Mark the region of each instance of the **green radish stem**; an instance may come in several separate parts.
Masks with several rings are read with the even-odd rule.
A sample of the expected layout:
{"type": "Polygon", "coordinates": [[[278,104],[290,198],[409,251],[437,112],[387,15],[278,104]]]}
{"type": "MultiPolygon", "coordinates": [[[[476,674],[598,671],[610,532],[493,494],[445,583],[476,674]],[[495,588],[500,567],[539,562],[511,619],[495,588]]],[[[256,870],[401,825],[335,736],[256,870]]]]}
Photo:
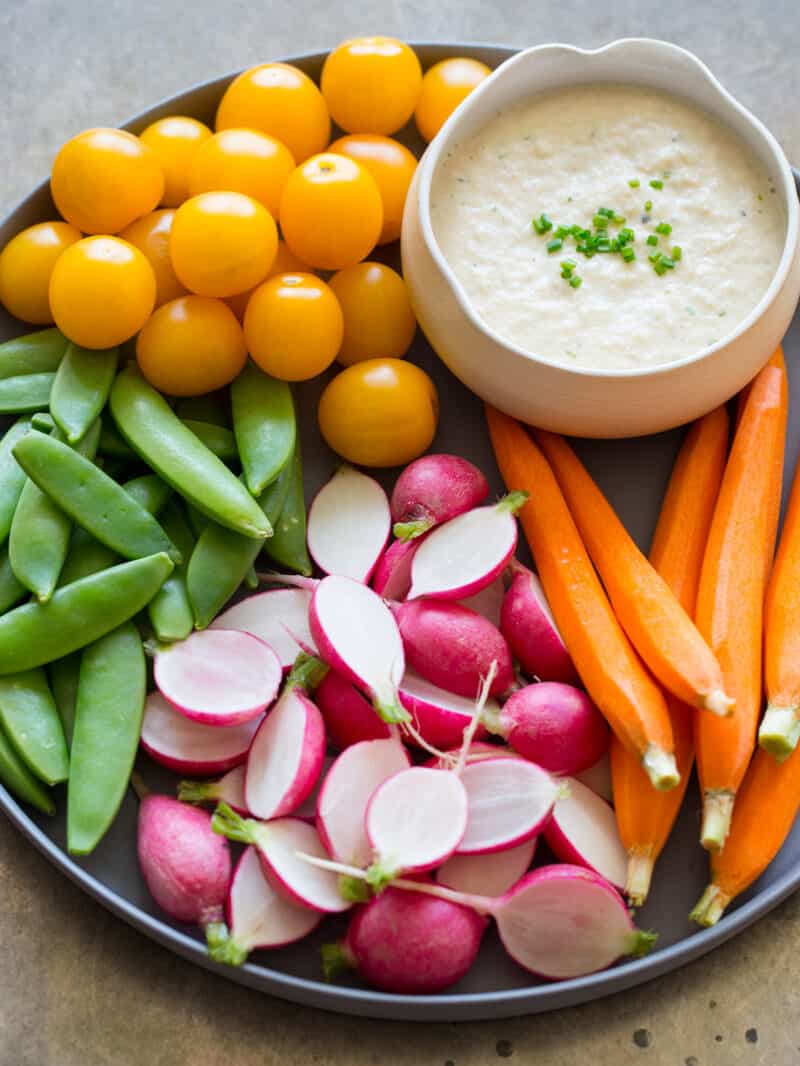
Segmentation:
{"type": "Polygon", "coordinates": [[[298,687],[308,692],[313,691],[322,681],[329,671],[328,665],[318,658],[305,652],[301,651],[296,658],[286,682],[286,687],[298,687]]]}
{"type": "Polygon", "coordinates": [[[461,749],[453,772],[459,775],[463,772],[466,762],[468,752],[481,719],[481,715],[488,699],[490,691],[498,670],[498,664],[496,660],[492,660],[486,676],[483,680],[469,725],[464,732],[461,749]]]}
{"type": "Polygon", "coordinates": [[[209,956],[216,962],[234,966],[242,965],[246,960],[249,953],[247,949],[237,945],[231,936],[227,926],[224,922],[209,922],[205,927],[207,947],[209,956]]]}
{"type": "Polygon", "coordinates": [[[330,982],[343,973],[357,968],[355,959],[344,942],[323,944],[320,950],[324,977],[326,981],[330,982]]]}
{"type": "Polygon", "coordinates": [[[780,707],[769,705],[766,710],[759,729],[758,738],[759,746],[766,750],[780,762],[784,761],[794,750],[800,740],[800,720],[797,707],[780,707]]]}
{"type": "Polygon", "coordinates": [[[496,506],[496,510],[501,513],[508,513],[515,515],[527,501],[529,494],[527,491],[518,490],[510,492],[499,501],[496,506]]]}
{"type": "Polygon", "coordinates": [[[395,523],[393,527],[393,533],[396,538],[402,541],[408,541],[417,538],[427,532],[434,524],[432,520],[416,520],[418,521],[400,522],[395,523]]]}

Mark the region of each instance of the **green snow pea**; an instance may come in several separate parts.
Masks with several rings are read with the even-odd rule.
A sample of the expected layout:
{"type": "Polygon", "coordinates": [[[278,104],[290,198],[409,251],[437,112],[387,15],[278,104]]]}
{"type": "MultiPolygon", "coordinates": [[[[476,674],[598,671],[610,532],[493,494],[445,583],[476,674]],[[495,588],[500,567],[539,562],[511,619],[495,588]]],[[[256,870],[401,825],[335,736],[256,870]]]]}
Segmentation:
{"type": "Polygon", "coordinates": [[[0,413],[24,413],[47,409],[55,376],[55,372],[42,372],[0,379],[0,413]]]}
{"type": "Polygon", "coordinates": [[[0,552],[0,615],[26,596],[29,590],[17,580],[11,565],[8,550],[4,547],[0,552]]]}
{"type": "Polygon", "coordinates": [[[167,579],[148,605],[149,618],[158,640],[168,642],[184,639],[190,634],[194,626],[194,619],[187,589],[186,568],[194,548],[195,538],[177,501],[173,499],[167,505],[161,518],[161,523],[166,533],[178,548],[184,560],[167,579]]]}
{"type": "Polygon", "coordinates": [[[239,460],[236,439],[233,432],[226,427],[207,422],[187,419],[181,419],[183,425],[192,431],[211,452],[223,461],[230,462],[239,460]]]}
{"type": "Polygon", "coordinates": [[[12,453],[13,447],[21,437],[31,429],[31,421],[27,419],[18,419],[7,431],[0,441],[0,543],[4,543],[10,531],[12,521],[26,478],[24,472],[19,466],[12,453]]]}
{"type": "Polygon", "coordinates": [[[180,398],[174,409],[179,418],[183,420],[191,420],[211,424],[217,426],[228,427],[230,423],[227,408],[225,392],[223,391],[210,393],[198,396],[180,398]]]}
{"type": "Polygon", "coordinates": [[[234,432],[248,488],[254,496],[259,496],[268,484],[274,481],[291,457],[296,442],[296,420],[292,394],[288,383],[271,378],[250,361],[230,386],[234,432]]]}
{"type": "Polygon", "coordinates": [[[71,748],[74,729],[75,714],[80,664],[80,653],[75,653],[57,660],[50,664],[49,669],[50,685],[62,725],[68,749],[71,748]]]}
{"type": "Polygon", "coordinates": [[[129,366],[117,376],[110,394],[110,409],[121,434],[140,456],[167,482],[199,510],[220,524],[254,538],[268,537],[272,531],[261,509],[235,475],[176,416],[164,398],[146,382],[135,366],[129,366]]]}
{"type": "Polygon", "coordinates": [[[172,489],[155,474],[146,474],[128,480],[121,486],[135,501],[151,515],[156,516],[164,509],[172,495],[172,489]]]}
{"type": "Polygon", "coordinates": [[[49,785],[66,780],[69,773],[69,760],[63,727],[43,669],[31,669],[0,678],[0,720],[7,736],[16,752],[34,774],[49,785]]]}
{"type": "Polygon", "coordinates": [[[185,507],[188,523],[196,539],[200,537],[208,525],[211,524],[211,520],[204,514],[191,505],[190,503],[186,502],[185,507]]]}
{"type": "Polygon", "coordinates": [[[72,445],[82,439],[104,407],[116,372],[119,354],[117,348],[102,350],[88,350],[70,342],[58,368],[50,395],[50,411],[54,420],[72,445]]]}
{"type": "Polygon", "coordinates": [[[265,551],[278,564],[307,576],[311,576],[312,568],[306,545],[306,511],[300,446],[298,441],[293,454],[288,490],[274,534],[265,544],[265,551]]]}
{"type": "Polygon", "coordinates": [[[101,455],[128,460],[137,458],[136,453],[132,450],[118,433],[112,424],[104,424],[102,430],[98,449],[101,455]]]}
{"type": "Polygon", "coordinates": [[[186,580],[196,628],[201,629],[208,625],[243,581],[265,542],[241,535],[214,523],[209,523],[200,536],[189,561],[186,580]]]}
{"type": "Polygon", "coordinates": [[[60,658],[93,642],[131,618],[146,606],[172,571],[173,563],[165,552],[120,564],[56,590],[48,603],[28,602],[0,616],[0,676],[28,670],[60,658]]]}
{"type": "Polygon", "coordinates": [[[101,839],[116,816],[127,788],[138,746],[146,694],[146,664],[141,638],[134,623],[128,621],[87,647],[82,654],[77,695],[67,802],[67,846],[71,854],[84,855],[90,853],[101,839]]]}
{"type": "Polygon", "coordinates": [[[56,424],[49,411],[40,411],[32,414],[30,418],[31,428],[40,432],[49,433],[54,429],[56,424]]]}
{"type": "Polygon", "coordinates": [[[14,450],[15,457],[34,483],[44,492],[63,513],[73,519],[102,543],[126,558],[141,558],[164,550],[178,560],[179,554],[154,517],[136,499],[92,462],[53,437],[32,433],[18,442],[14,450]]]}
{"type": "Polygon", "coordinates": [[[58,368],[68,343],[67,339],[57,328],[53,327],[12,339],[0,344],[0,379],[14,378],[21,376],[55,372],[58,368]]]}
{"type": "Polygon", "coordinates": [[[4,732],[0,729],[0,782],[18,798],[30,804],[45,813],[52,815],[55,811],[55,806],[50,795],[38,779],[33,776],[14,750],[4,732]]]}
{"type": "Polygon", "coordinates": [[[294,470],[291,456],[277,477],[264,491],[257,500],[262,508],[268,520],[274,529],[277,525],[282,511],[292,482],[294,470]]]}

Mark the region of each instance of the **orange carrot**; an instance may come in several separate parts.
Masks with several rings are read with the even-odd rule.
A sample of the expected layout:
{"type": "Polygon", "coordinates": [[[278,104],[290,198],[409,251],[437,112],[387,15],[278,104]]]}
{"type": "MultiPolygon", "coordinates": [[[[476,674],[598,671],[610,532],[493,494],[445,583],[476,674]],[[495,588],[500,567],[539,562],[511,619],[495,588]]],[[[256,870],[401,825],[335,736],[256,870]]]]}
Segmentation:
{"type": "MultiPolygon", "coordinates": [[[[687,435],[673,469],[651,546],[650,560],[688,613],[693,616],[705,547],[727,455],[729,424],[725,407],[720,407],[695,423],[687,435]]],[[[680,785],[667,793],[655,794],[639,763],[613,738],[611,748],[611,766],[615,812],[620,835],[628,853],[627,895],[633,906],[642,906],[647,896],[654,865],[667,840],[680,808],[688,783],[694,756],[692,708],[671,695],[667,700],[674,734],[676,760],[681,777],[680,785]]]]}
{"type": "Polygon", "coordinates": [[[640,760],[653,786],[664,790],[675,787],[680,779],[674,761],[672,732],[665,699],[632,647],[618,623],[587,554],[549,464],[521,424],[487,405],[486,414],[497,463],[506,484],[529,491],[529,498],[518,514],[553,614],[585,687],[623,744],[640,760]]]}
{"type": "Polygon", "coordinates": [[[667,583],[654,568],[637,546],[614,511],[573,450],[561,436],[538,430],[535,436],[551,466],[584,542],[604,584],[618,619],[635,649],[655,676],[668,691],[684,702],[727,717],[731,712],[733,702],[725,693],[721,669],[714,655],[667,583]]]}
{"type": "Polygon", "coordinates": [[[736,793],[743,779],[753,752],[761,704],[763,614],[767,569],[773,555],[780,496],[787,410],[786,375],[781,366],[767,365],[757,376],[751,388],[734,439],[713,518],[701,574],[696,614],[698,626],[720,660],[727,689],[737,701],[734,715],[726,721],[703,714],[695,720],[696,757],[703,798],[702,845],[710,850],[721,850],[727,836],[736,793]]]}

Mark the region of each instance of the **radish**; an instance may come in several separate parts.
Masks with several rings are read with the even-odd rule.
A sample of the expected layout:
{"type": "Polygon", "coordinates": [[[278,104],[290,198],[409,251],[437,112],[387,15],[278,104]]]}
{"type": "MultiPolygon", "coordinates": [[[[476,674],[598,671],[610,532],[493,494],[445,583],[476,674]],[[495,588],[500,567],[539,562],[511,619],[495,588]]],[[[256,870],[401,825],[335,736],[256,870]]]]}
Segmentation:
{"type": "Polygon", "coordinates": [[[504,598],[501,611],[500,627],[524,673],[540,680],[577,684],[578,677],[545,596],[544,591],[537,575],[514,560],[511,565],[513,576],[511,584],[504,598]]]}
{"type": "Polygon", "coordinates": [[[327,853],[314,827],[300,819],[288,817],[266,822],[242,818],[225,803],[220,803],[212,816],[212,827],[216,833],[256,848],[267,880],[282,897],[300,906],[326,913],[336,913],[349,909],[351,902],[343,899],[339,890],[338,875],[305,859],[326,860],[327,853]]]}
{"type": "Polygon", "coordinates": [[[326,945],[322,948],[325,977],[329,980],[346,969],[355,969],[373,985],[387,992],[411,994],[434,994],[459,981],[475,962],[487,921],[468,907],[419,893],[390,888],[353,913],[344,941],[326,945]]]}
{"type": "Polygon", "coordinates": [[[264,820],[279,818],[294,811],[311,793],[321,773],[326,745],[325,725],[321,713],[306,693],[327,673],[327,667],[318,660],[301,653],[277,703],[263,720],[255,735],[247,758],[245,782],[245,801],[247,810],[256,818],[264,820]]]}
{"type": "Polygon", "coordinates": [[[383,719],[388,723],[408,721],[408,714],[399,703],[398,686],[405,669],[403,646],[398,628],[390,610],[375,592],[350,578],[330,576],[323,579],[313,591],[310,608],[310,624],[312,635],[323,659],[334,669],[368,693],[375,708],[383,719]]]}
{"type": "Polygon", "coordinates": [[[466,830],[456,849],[456,854],[478,854],[503,850],[520,844],[534,837],[549,821],[559,794],[559,784],[544,770],[532,763],[520,758],[501,757],[481,759],[464,766],[461,777],[468,801],[468,816],[466,830]]]}
{"type": "Polygon", "coordinates": [[[409,758],[399,739],[364,740],[347,748],[334,762],[321,788],[318,799],[316,825],[321,839],[334,859],[360,866],[368,866],[371,856],[371,847],[365,830],[365,817],[368,804],[377,787],[393,775],[409,767],[409,758]]]}
{"type": "Polygon", "coordinates": [[[242,965],[251,951],[264,948],[275,948],[296,942],[311,933],[320,923],[323,914],[297,905],[285,899],[275,891],[264,876],[257,850],[253,847],[246,847],[236,866],[228,895],[226,911],[229,933],[223,929],[209,941],[209,954],[212,959],[232,965],[242,965]]]}
{"type": "Polygon", "coordinates": [[[282,675],[280,660],[270,646],[248,632],[221,629],[197,631],[185,639],[160,650],[155,654],[154,679],[160,692],[176,710],[193,720],[213,726],[232,726],[258,717],[277,695],[282,675]]]}
{"type": "Polygon", "coordinates": [[[318,566],[326,573],[344,576],[366,583],[372,574],[382,554],[390,533],[391,519],[388,498],[378,482],[347,465],[341,467],[331,479],[317,494],[309,510],[307,536],[308,548],[318,566]]]}
{"type": "Polygon", "coordinates": [[[316,823],[317,807],[320,792],[329,771],[335,760],[334,756],[326,754],[323,759],[322,769],[313,789],[305,799],[294,812],[294,817],[301,819],[312,825],[316,823]]]}
{"type": "MultiPolygon", "coordinates": [[[[520,758],[517,754],[510,748],[480,741],[475,741],[470,744],[465,753],[465,764],[488,758],[503,757],[520,758]]],[[[462,754],[462,747],[445,750],[437,757],[433,757],[422,765],[442,769],[452,769],[462,754]]]]}
{"type": "Polygon", "coordinates": [[[574,775],[576,779],[613,806],[613,795],[610,762],[608,751],[594,765],[583,771],[574,775]]]}
{"type": "Polygon", "coordinates": [[[495,898],[507,892],[530,868],[536,848],[536,838],[534,837],[515,847],[489,853],[465,855],[456,853],[437,870],[435,877],[439,884],[462,892],[495,898]]]}
{"type": "Polygon", "coordinates": [[[584,692],[572,686],[555,682],[543,682],[529,685],[513,693],[497,714],[485,709],[482,721],[490,731],[500,736],[520,754],[555,774],[573,774],[584,770],[595,764],[608,749],[610,734],[602,715],[584,692]]]}
{"type": "Polygon", "coordinates": [[[433,526],[447,521],[478,506],[488,495],[489,487],[485,477],[477,467],[461,457],[445,454],[425,455],[408,465],[398,478],[391,497],[391,512],[395,536],[404,540],[409,540],[420,536],[433,526]]]}
{"type": "Polygon", "coordinates": [[[490,694],[501,695],[514,684],[513,662],[509,646],[498,629],[482,616],[457,603],[427,598],[421,598],[394,606],[394,614],[402,638],[407,663],[416,672],[440,688],[474,700],[476,694],[492,660],[497,661],[497,670],[490,694]]]}
{"type": "Polygon", "coordinates": [[[335,747],[342,750],[353,744],[363,741],[388,738],[391,734],[390,728],[378,715],[368,700],[356,689],[352,683],[334,670],[329,670],[315,692],[316,702],[323,716],[330,743],[335,747]]]}
{"type": "Polygon", "coordinates": [[[316,652],[308,625],[308,615],[311,592],[304,588],[282,588],[271,590],[248,597],[220,614],[210,625],[209,629],[241,630],[252,634],[270,645],[278,656],[284,671],[290,670],[300,651],[316,652]]]}
{"type": "Polygon", "coordinates": [[[219,728],[191,720],[180,714],[157,691],[148,695],[145,705],[140,741],[142,746],[155,761],[178,773],[209,775],[223,772],[245,761],[251,741],[260,723],[258,718],[235,726],[219,728]]]}
{"type": "Polygon", "coordinates": [[[566,778],[567,790],[557,801],[551,820],[544,830],[545,840],[555,855],[562,861],[582,866],[592,870],[618,888],[625,887],[627,874],[627,852],[620,839],[612,808],[587,787],[573,778],[566,778]]]}
{"type": "Polygon", "coordinates": [[[485,618],[499,629],[503,602],[505,597],[505,585],[502,575],[494,580],[491,584],[474,595],[460,601],[461,605],[475,612],[485,618]]]}
{"type": "Polygon", "coordinates": [[[181,802],[196,804],[223,801],[229,804],[236,812],[245,816],[249,815],[244,796],[245,766],[239,764],[221,778],[210,781],[183,780],[178,784],[178,798],[181,802]]]}
{"type": "Polygon", "coordinates": [[[451,772],[422,767],[412,767],[393,774],[374,791],[367,807],[365,822],[366,833],[374,853],[374,860],[368,872],[368,882],[375,886],[385,885],[401,872],[422,872],[438,866],[454,853],[463,838],[467,826],[468,810],[467,793],[458,775],[451,772]]]}
{"type": "MultiPolygon", "coordinates": [[[[400,701],[411,714],[418,733],[428,744],[440,749],[457,748],[462,742],[464,731],[469,725],[475,709],[474,701],[445,691],[407,669],[400,686],[400,701]]],[[[489,713],[499,713],[499,705],[493,701],[487,701],[489,713]]],[[[485,731],[479,723],[476,735],[481,736],[485,731]]],[[[413,743],[413,736],[408,740],[413,743]]]]}
{"type": "Polygon", "coordinates": [[[517,525],[514,515],[527,499],[526,492],[511,492],[496,505],[477,508],[459,515],[433,530],[420,546],[412,560],[412,586],[408,595],[409,600],[431,595],[442,599],[460,600],[475,595],[494,581],[504,570],[515,550],[517,542],[517,525]]]}
{"type": "Polygon", "coordinates": [[[392,542],[380,558],[372,578],[372,588],[386,600],[403,601],[411,588],[411,566],[414,555],[421,542],[417,540],[404,541],[399,539],[392,542]]]}

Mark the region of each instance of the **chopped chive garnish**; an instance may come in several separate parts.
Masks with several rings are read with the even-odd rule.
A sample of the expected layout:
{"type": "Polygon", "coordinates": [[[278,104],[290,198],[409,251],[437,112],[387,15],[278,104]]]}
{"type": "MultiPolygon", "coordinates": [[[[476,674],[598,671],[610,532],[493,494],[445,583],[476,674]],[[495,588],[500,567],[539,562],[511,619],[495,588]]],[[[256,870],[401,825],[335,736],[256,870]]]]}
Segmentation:
{"type": "Polygon", "coordinates": [[[615,210],[603,207],[597,209],[597,214],[605,217],[609,219],[613,219],[615,215],[615,210]]]}
{"type": "Polygon", "coordinates": [[[563,241],[561,237],[556,237],[549,241],[546,247],[549,254],[559,251],[563,245],[563,241]]]}
{"type": "Polygon", "coordinates": [[[553,225],[552,221],[546,214],[542,213],[539,217],[532,220],[532,224],[537,234],[542,235],[552,229],[553,225]]]}
{"type": "Polygon", "coordinates": [[[630,263],[636,258],[634,249],[628,245],[621,249],[621,255],[623,259],[626,263],[630,263]]]}
{"type": "Polygon", "coordinates": [[[650,187],[659,190],[663,189],[663,181],[659,179],[652,179],[649,183],[650,187]]]}
{"type": "Polygon", "coordinates": [[[652,209],[653,204],[651,200],[647,200],[644,205],[645,209],[646,212],[650,212],[652,209]]]}
{"type": "Polygon", "coordinates": [[[625,224],[626,220],[624,216],[619,215],[615,215],[612,220],[615,225],[619,225],[621,226],[625,224]]]}
{"type": "Polygon", "coordinates": [[[672,226],[665,222],[660,222],[655,228],[657,233],[666,236],[670,235],[672,232],[672,226]]]}
{"type": "Polygon", "coordinates": [[[621,229],[618,235],[619,239],[626,243],[635,241],[635,232],[631,229],[627,227],[621,229]]]}
{"type": "Polygon", "coordinates": [[[640,181],[637,177],[629,180],[628,184],[630,188],[635,189],[640,187],[640,181]]]}
{"type": "Polygon", "coordinates": [[[647,237],[646,243],[651,246],[656,246],[659,242],[658,236],[652,234],[647,237]]]}
{"type": "Polygon", "coordinates": [[[570,235],[572,228],[564,225],[559,225],[555,231],[555,237],[562,238],[562,239],[570,235]]]}
{"type": "Polygon", "coordinates": [[[579,275],[574,275],[570,277],[568,284],[573,288],[576,289],[580,287],[582,283],[582,279],[579,275]]]}
{"type": "Polygon", "coordinates": [[[672,259],[676,262],[681,261],[682,257],[682,248],[679,246],[674,246],[671,251],[672,259]]]}
{"type": "Polygon", "coordinates": [[[594,216],[593,220],[593,224],[596,229],[607,229],[609,222],[608,216],[599,213],[594,216]]]}

